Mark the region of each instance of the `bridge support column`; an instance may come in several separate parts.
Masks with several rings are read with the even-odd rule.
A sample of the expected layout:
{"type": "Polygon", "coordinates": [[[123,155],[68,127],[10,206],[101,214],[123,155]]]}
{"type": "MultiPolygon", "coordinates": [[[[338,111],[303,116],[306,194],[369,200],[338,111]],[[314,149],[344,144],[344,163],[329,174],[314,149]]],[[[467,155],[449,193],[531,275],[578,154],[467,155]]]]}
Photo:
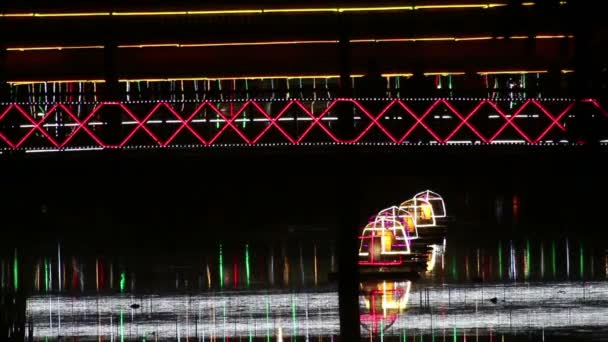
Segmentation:
{"type": "Polygon", "coordinates": [[[359,288],[358,257],[358,234],[361,223],[358,196],[361,195],[358,190],[354,172],[356,170],[355,159],[349,156],[342,156],[342,165],[338,189],[341,201],[339,210],[340,220],[339,265],[339,301],[340,331],[341,341],[360,341],[359,288]]]}
{"type": "MultiPolygon", "coordinates": [[[[340,34],[339,39],[339,58],[340,78],[339,91],[336,97],[346,98],[351,97],[353,93],[352,89],[351,68],[351,55],[350,36],[348,32],[348,24],[345,17],[341,17],[341,26],[343,30],[340,34]]],[[[339,104],[336,108],[338,119],[338,133],[341,140],[348,141],[354,138],[354,114],[352,104],[343,102],[339,104]]]]}
{"type": "MultiPolygon", "coordinates": [[[[357,264],[358,256],[359,206],[357,200],[360,195],[355,187],[357,183],[354,176],[354,159],[349,148],[348,150],[340,152],[342,161],[337,187],[340,201],[339,216],[340,214],[339,269],[338,284],[339,292],[340,341],[360,341],[359,291],[358,270],[357,264]]],[[[346,17],[341,17],[341,28],[339,44],[340,86],[339,97],[352,97],[351,60],[349,26],[346,17]]],[[[336,107],[339,127],[338,132],[340,139],[348,141],[354,138],[354,115],[352,103],[342,103],[336,107]]]]}
{"type": "MultiPolygon", "coordinates": [[[[109,102],[120,101],[120,89],[117,66],[117,45],[114,43],[106,43],[104,46],[104,53],[105,83],[103,87],[102,100],[109,102]]],[[[110,145],[115,146],[121,144],[122,120],[122,111],[117,107],[107,106],[104,110],[101,118],[105,125],[103,129],[103,141],[110,145]]]]}

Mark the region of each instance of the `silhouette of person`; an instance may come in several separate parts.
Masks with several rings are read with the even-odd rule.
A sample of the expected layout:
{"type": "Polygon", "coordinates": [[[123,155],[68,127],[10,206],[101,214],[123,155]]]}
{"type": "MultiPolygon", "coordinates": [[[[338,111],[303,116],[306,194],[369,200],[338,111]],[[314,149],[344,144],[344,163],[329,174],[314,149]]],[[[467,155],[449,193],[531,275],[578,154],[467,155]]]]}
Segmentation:
{"type": "Polygon", "coordinates": [[[415,67],[412,77],[408,80],[407,85],[405,97],[426,97],[435,95],[436,88],[433,80],[429,78],[424,75],[424,70],[422,66],[419,65],[415,67]]]}
{"type": "Polygon", "coordinates": [[[383,98],[387,96],[387,80],[382,76],[378,62],[374,59],[370,59],[368,62],[366,74],[361,79],[358,83],[356,90],[357,97],[370,98],[383,98]]]}

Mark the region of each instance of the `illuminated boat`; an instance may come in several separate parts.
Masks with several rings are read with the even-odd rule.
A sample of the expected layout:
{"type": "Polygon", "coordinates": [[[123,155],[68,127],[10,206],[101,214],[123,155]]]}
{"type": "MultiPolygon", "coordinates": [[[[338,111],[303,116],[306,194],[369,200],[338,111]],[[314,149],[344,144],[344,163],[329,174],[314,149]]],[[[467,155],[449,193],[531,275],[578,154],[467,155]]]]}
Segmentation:
{"type": "Polygon", "coordinates": [[[432,209],[433,216],[436,218],[443,218],[447,217],[447,211],[446,213],[445,203],[442,197],[438,194],[430,190],[426,190],[415,195],[413,199],[418,199],[423,201],[431,205],[432,209]]]}
{"type": "Polygon", "coordinates": [[[360,236],[359,261],[359,265],[378,266],[400,265],[403,264],[403,256],[411,253],[410,246],[410,242],[406,229],[397,219],[380,216],[365,226],[360,236]]]}
{"type": "Polygon", "coordinates": [[[413,198],[403,203],[402,206],[404,209],[412,212],[418,228],[419,235],[421,239],[420,243],[424,246],[442,245],[447,233],[447,227],[441,223],[447,216],[445,202],[440,195],[430,190],[426,190],[416,194],[413,198]]]}
{"type": "Polygon", "coordinates": [[[437,253],[445,248],[445,231],[442,226],[438,225],[438,220],[446,217],[446,208],[442,197],[433,191],[426,190],[405,201],[398,206],[392,206],[378,212],[363,229],[359,237],[360,241],[359,252],[359,266],[368,273],[407,272],[421,272],[429,269],[428,261],[435,258],[437,253]]]}
{"type": "Polygon", "coordinates": [[[400,207],[396,206],[392,206],[382,210],[374,217],[376,218],[380,217],[397,220],[399,222],[403,225],[406,231],[408,240],[413,240],[418,238],[418,233],[417,228],[414,217],[406,210],[400,207]]]}
{"type": "Polygon", "coordinates": [[[414,197],[405,201],[399,206],[400,210],[407,212],[412,216],[415,224],[417,228],[424,227],[431,227],[436,225],[436,218],[434,214],[433,206],[426,200],[419,198],[414,197]]]}

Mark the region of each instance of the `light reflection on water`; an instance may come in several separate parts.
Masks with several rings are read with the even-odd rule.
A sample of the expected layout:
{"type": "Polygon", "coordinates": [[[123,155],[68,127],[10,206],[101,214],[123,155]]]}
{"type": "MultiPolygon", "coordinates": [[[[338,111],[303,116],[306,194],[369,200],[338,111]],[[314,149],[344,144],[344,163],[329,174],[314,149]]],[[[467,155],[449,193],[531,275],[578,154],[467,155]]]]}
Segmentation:
{"type": "MultiPolygon", "coordinates": [[[[32,318],[34,338],[55,338],[60,335],[94,339],[118,340],[122,337],[128,339],[157,338],[162,340],[185,338],[211,339],[232,338],[292,339],[296,336],[304,340],[321,337],[330,340],[339,333],[338,294],[333,288],[318,291],[290,292],[269,292],[265,291],[170,295],[108,295],[75,297],[46,295],[30,297],[27,302],[27,315],[32,318]]],[[[363,318],[362,336],[401,338],[405,335],[451,335],[471,335],[473,331],[481,335],[564,329],[596,329],[608,325],[608,282],[564,282],[548,284],[502,284],[447,286],[442,285],[432,286],[403,282],[396,286],[404,285],[410,289],[406,304],[398,310],[389,301],[398,297],[382,298],[389,312],[378,312],[381,330],[374,331],[366,326],[363,318]]],[[[363,295],[360,300],[362,316],[370,314],[363,295]]],[[[381,281],[375,286],[387,286],[381,281]]]]}

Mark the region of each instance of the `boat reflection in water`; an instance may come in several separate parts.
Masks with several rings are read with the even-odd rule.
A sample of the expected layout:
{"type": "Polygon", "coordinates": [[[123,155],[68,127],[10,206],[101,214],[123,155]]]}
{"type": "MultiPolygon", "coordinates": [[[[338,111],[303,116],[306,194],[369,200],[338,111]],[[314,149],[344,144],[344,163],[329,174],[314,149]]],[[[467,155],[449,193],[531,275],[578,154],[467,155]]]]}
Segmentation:
{"type": "Polygon", "coordinates": [[[409,299],[412,282],[408,281],[395,281],[365,282],[361,283],[360,290],[360,320],[362,328],[372,335],[382,334],[393,325],[399,316],[406,311],[409,299]]]}

